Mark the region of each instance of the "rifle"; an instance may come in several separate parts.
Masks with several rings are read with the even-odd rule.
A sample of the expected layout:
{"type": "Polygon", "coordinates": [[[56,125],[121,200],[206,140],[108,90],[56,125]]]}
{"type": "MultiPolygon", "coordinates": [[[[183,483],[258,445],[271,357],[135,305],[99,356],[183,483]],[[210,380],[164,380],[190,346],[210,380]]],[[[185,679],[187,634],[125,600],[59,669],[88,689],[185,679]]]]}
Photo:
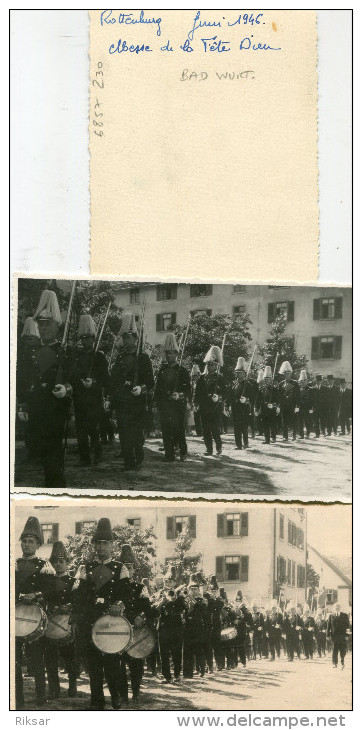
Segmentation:
{"type": "Polygon", "coordinates": [[[87,378],[90,378],[91,376],[92,371],[94,363],[95,354],[96,354],[99,348],[103,334],[106,323],[109,313],[112,302],[112,300],[111,300],[108,305],[107,309],[97,342],[93,350],[91,362],[87,378]]]}
{"type": "Polygon", "coordinates": [[[257,345],[255,345],[250,362],[248,368],[246,378],[244,382],[243,392],[242,395],[244,395],[245,391],[246,384],[248,380],[251,368],[255,354],[257,345]]]}
{"type": "Polygon", "coordinates": [[[73,281],[70,297],[69,300],[67,313],[61,345],[61,353],[60,360],[56,376],[56,383],[58,383],[61,377],[63,366],[64,357],[66,352],[68,341],[69,332],[72,312],[73,303],[76,289],[77,281],[73,281]]]}
{"type": "Polygon", "coordinates": [[[227,334],[225,333],[223,337],[223,339],[221,349],[221,354],[223,355],[225,345],[226,341],[227,334]]]}
{"type": "Polygon", "coordinates": [[[191,321],[191,316],[190,314],[185,332],[182,341],[182,346],[178,362],[179,367],[175,383],[175,391],[177,391],[179,382],[180,372],[184,355],[185,348],[191,321]]]}
{"type": "Polygon", "coordinates": [[[142,307],[140,325],[139,335],[137,344],[136,357],[135,373],[134,377],[133,386],[135,387],[137,386],[137,382],[139,378],[139,369],[140,357],[142,350],[143,336],[146,305],[146,299],[144,298],[142,307]]]}

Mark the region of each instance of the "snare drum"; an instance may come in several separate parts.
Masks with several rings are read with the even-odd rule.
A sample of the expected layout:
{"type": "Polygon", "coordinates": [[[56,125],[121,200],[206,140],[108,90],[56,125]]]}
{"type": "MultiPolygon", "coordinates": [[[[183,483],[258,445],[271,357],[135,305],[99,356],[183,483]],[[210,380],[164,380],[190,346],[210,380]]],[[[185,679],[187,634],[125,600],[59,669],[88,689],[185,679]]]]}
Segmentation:
{"type": "Polygon", "coordinates": [[[237,631],[235,627],[226,627],[221,630],[221,641],[224,642],[230,641],[236,638],[237,634],[237,631]]]}
{"type": "Polygon", "coordinates": [[[68,645],[73,639],[71,626],[69,623],[69,614],[62,614],[55,612],[48,616],[48,624],[45,633],[46,638],[50,641],[59,646],[68,645]]]}
{"type": "Polygon", "coordinates": [[[92,631],[92,640],[95,646],[102,652],[106,654],[117,654],[125,651],[132,642],[132,628],[129,622],[122,616],[113,616],[106,614],[97,619],[93,626],[92,631]]]}
{"type": "Polygon", "coordinates": [[[156,645],[154,633],[150,628],[143,626],[145,627],[135,628],[133,630],[132,642],[127,650],[127,654],[134,658],[142,659],[147,657],[154,649],[156,645]]]}
{"type": "Polygon", "coordinates": [[[29,644],[41,638],[44,634],[47,627],[47,617],[44,611],[37,603],[27,604],[21,602],[16,604],[15,609],[15,635],[16,637],[25,639],[29,644]]]}

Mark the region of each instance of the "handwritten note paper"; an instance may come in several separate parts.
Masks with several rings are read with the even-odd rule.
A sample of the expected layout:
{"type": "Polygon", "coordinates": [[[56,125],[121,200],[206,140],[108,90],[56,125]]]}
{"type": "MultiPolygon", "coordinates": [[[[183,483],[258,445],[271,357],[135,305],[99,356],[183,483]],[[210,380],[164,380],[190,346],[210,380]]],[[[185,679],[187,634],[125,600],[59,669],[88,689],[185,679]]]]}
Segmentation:
{"type": "Polygon", "coordinates": [[[316,19],[315,11],[151,10],[90,10],[91,273],[188,278],[315,280],[318,274],[317,82],[316,19]]]}

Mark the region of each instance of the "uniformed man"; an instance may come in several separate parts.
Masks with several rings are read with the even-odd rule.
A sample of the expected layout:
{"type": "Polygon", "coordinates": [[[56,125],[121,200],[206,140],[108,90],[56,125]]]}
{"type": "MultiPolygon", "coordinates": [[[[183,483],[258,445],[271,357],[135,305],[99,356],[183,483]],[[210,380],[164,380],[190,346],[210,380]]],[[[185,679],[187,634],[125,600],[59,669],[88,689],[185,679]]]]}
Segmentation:
{"type": "MultiPolygon", "coordinates": [[[[70,617],[74,593],[72,589],[76,579],[68,573],[69,557],[62,541],[56,541],[53,545],[49,561],[55,570],[55,578],[53,582],[52,589],[48,597],[48,617],[52,614],[64,614],[70,617]]],[[[59,658],[61,658],[68,676],[69,684],[68,697],[77,697],[77,670],[75,656],[75,650],[73,636],[68,643],[64,644],[45,638],[45,661],[48,683],[48,699],[57,699],[60,695],[59,672],[59,658]]]]}
{"type": "Polygon", "coordinates": [[[102,450],[99,433],[99,427],[103,405],[103,390],[107,388],[108,380],[108,364],[104,353],[99,350],[95,351],[96,326],[92,317],[88,314],[80,315],[78,330],[78,339],[80,346],[75,352],[71,370],[70,378],[73,391],[73,399],[80,461],[80,465],[88,467],[91,463],[91,451],[93,454],[94,464],[99,463],[102,457],[102,450]]]}
{"type": "Polygon", "coordinates": [[[326,655],[327,622],[321,608],[318,608],[315,615],[315,635],[318,655],[321,657],[326,655]]]}
{"type": "Polygon", "coordinates": [[[185,461],[187,457],[187,448],[185,432],[185,422],[187,401],[191,401],[191,384],[189,375],[186,369],[177,362],[178,346],[174,333],[167,333],[164,345],[164,355],[166,362],[161,365],[157,379],[154,394],[155,403],[159,412],[165,453],[165,460],[172,463],[175,459],[175,449],[179,447],[180,461],[185,461]]]}
{"type": "Polygon", "coordinates": [[[265,630],[268,640],[271,657],[270,661],[275,661],[276,656],[280,658],[281,639],[282,631],[283,617],[277,602],[274,598],[270,605],[270,611],[265,622],[265,630]]]}
{"type": "Polygon", "coordinates": [[[255,401],[255,412],[258,418],[260,415],[266,444],[270,444],[270,438],[275,444],[277,433],[277,417],[280,411],[278,404],[279,395],[277,385],[273,384],[272,375],[272,371],[270,366],[266,366],[263,375],[263,379],[259,386],[255,401]]]}
{"type": "Polygon", "coordinates": [[[248,431],[250,422],[251,414],[254,408],[255,390],[251,382],[246,380],[248,367],[246,361],[243,357],[239,357],[235,369],[236,378],[231,388],[231,391],[228,399],[231,406],[234,428],[235,448],[238,450],[248,448],[249,444],[248,437],[248,431]]]}
{"type": "Polygon", "coordinates": [[[174,677],[174,682],[179,684],[182,665],[183,632],[184,626],[184,614],[186,607],[184,595],[178,594],[175,589],[176,584],[172,587],[166,588],[159,606],[159,639],[162,673],[166,684],[172,681],[170,662],[170,657],[172,657],[174,677]]]}
{"type": "Polygon", "coordinates": [[[224,606],[224,602],[220,596],[220,590],[217,581],[216,576],[211,576],[208,591],[210,595],[208,602],[208,610],[211,615],[211,644],[217,668],[220,672],[222,668],[223,660],[223,652],[221,644],[221,627],[222,629],[221,613],[224,606]]]}
{"type": "Polygon", "coordinates": [[[138,332],[134,315],[130,313],[124,313],[120,332],[123,342],[123,347],[119,352],[111,371],[109,387],[112,405],[116,413],[119,435],[124,462],[124,470],[127,471],[141,467],[144,460],[144,432],[147,416],[147,394],[152,390],[154,383],[152,364],[148,355],[141,350],[137,351],[138,332]]]}
{"type": "Polygon", "coordinates": [[[334,381],[334,376],[331,374],[327,376],[326,397],[327,419],[327,430],[328,436],[331,436],[332,432],[337,436],[337,431],[338,415],[340,407],[340,390],[338,386],[334,381]]]}
{"type": "Polygon", "coordinates": [[[184,638],[183,669],[183,677],[186,679],[193,679],[194,665],[199,669],[200,675],[202,678],[205,673],[205,658],[203,648],[203,641],[205,625],[206,609],[202,599],[202,588],[195,580],[191,580],[188,585],[187,592],[185,617],[184,638]]]}
{"type": "Polygon", "coordinates": [[[339,655],[340,655],[341,664],[341,668],[344,669],[344,661],[347,649],[347,642],[346,633],[349,628],[349,619],[347,614],[341,611],[341,605],[337,602],[334,607],[334,612],[329,616],[327,628],[327,636],[331,638],[333,646],[332,653],[332,663],[334,668],[337,668],[339,655]]]}
{"type": "Polygon", "coordinates": [[[258,602],[255,598],[252,602],[252,610],[253,632],[253,657],[255,660],[258,654],[260,659],[262,658],[264,638],[264,617],[263,613],[259,608],[258,602]]]}
{"type": "Polygon", "coordinates": [[[314,426],[316,438],[319,438],[321,433],[324,437],[326,435],[327,419],[327,396],[326,385],[323,381],[323,376],[318,372],[315,377],[315,385],[313,386],[315,403],[314,412],[314,426]]]}
{"type": "Polygon", "coordinates": [[[284,375],[284,379],[279,384],[279,404],[282,420],[282,425],[283,441],[288,442],[288,437],[289,429],[292,429],[292,439],[296,440],[298,416],[300,408],[300,395],[297,382],[292,380],[293,369],[288,361],[284,361],[279,370],[279,375],[284,375]]]}
{"type": "MultiPolygon", "coordinates": [[[[40,524],[37,518],[29,516],[21,535],[22,558],[17,559],[15,567],[15,601],[27,604],[38,603],[45,611],[47,601],[47,597],[52,587],[52,578],[55,572],[51,565],[46,561],[36,556],[36,552],[43,543],[43,536],[40,524]]],[[[43,635],[33,641],[25,642],[27,659],[31,665],[35,680],[36,707],[43,707],[46,703],[45,665],[44,660],[45,640],[43,635]]],[[[16,680],[15,684],[16,698],[16,709],[24,709],[24,699],[22,669],[22,658],[24,642],[21,638],[16,638],[16,680]]]]}
{"type": "Polygon", "coordinates": [[[65,487],[64,466],[64,450],[63,439],[66,435],[66,426],[69,416],[72,389],[69,383],[69,363],[58,339],[59,330],[62,320],[56,295],[54,291],[45,290],[42,294],[33,318],[37,322],[41,339],[41,345],[32,356],[28,364],[31,380],[28,403],[29,409],[29,433],[35,449],[42,459],[46,487],[65,487]]]}
{"type": "Polygon", "coordinates": [[[83,652],[89,674],[91,697],[89,709],[94,710],[104,710],[105,700],[103,689],[104,678],[107,683],[111,697],[111,701],[113,709],[119,709],[121,705],[120,687],[121,683],[121,678],[120,658],[118,654],[104,654],[94,644],[92,640],[92,628],[96,620],[104,614],[121,615],[124,604],[129,599],[129,572],[118,560],[112,558],[114,537],[109,518],[100,518],[92,538],[92,544],[95,549],[95,558],[78,568],[74,590],[72,621],[76,627],[76,634],[78,645],[78,650],[83,652]]]}
{"type": "Polygon", "coordinates": [[[221,350],[218,346],[211,346],[204,359],[205,369],[197,383],[195,393],[195,402],[200,410],[204,441],[206,448],[205,456],[213,456],[213,440],[215,443],[217,455],[221,455],[222,451],[221,430],[221,422],[223,410],[223,404],[225,393],[224,379],[220,373],[220,369],[223,364],[223,358],[221,350]]]}
{"type": "Polygon", "coordinates": [[[299,438],[304,439],[304,433],[308,439],[313,428],[315,401],[315,391],[308,386],[308,378],[306,369],[302,369],[298,380],[299,392],[299,412],[297,415],[299,438]]]}
{"type": "Polygon", "coordinates": [[[32,317],[27,317],[24,323],[17,355],[16,388],[16,394],[18,406],[18,421],[20,424],[21,435],[25,443],[28,459],[36,458],[36,449],[32,439],[32,429],[29,423],[29,397],[32,385],[32,368],[29,368],[29,364],[40,346],[40,338],[38,326],[32,317]]]}
{"type": "Polygon", "coordinates": [[[295,653],[300,660],[300,638],[303,627],[303,622],[301,616],[298,615],[296,608],[294,604],[290,604],[287,609],[283,624],[283,631],[286,636],[286,648],[289,661],[293,662],[295,653]]]}
{"type": "Polygon", "coordinates": [[[306,604],[304,607],[303,620],[302,639],[304,651],[306,659],[313,659],[314,647],[314,643],[315,621],[311,614],[309,606],[306,604]]]}
{"type": "Polygon", "coordinates": [[[192,408],[194,416],[194,420],[195,430],[197,436],[202,436],[202,430],[201,417],[199,407],[195,403],[195,396],[196,386],[199,379],[201,375],[201,371],[199,366],[197,363],[193,363],[191,371],[191,392],[192,396],[191,398],[192,408]]]}
{"type": "Polygon", "coordinates": [[[344,377],[340,379],[340,407],[339,416],[341,431],[341,435],[345,435],[347,429],[347,433],[350,434],[351,425],[352,407],[352,391],[346,385],[346,380],[344,377]]]}
{"type": "MultiPolygon", "coordinates": [[[[120,560],[123,567],[127,570],[129,575],[128,594],[124,599],[125,610],[123,614],[134,628],[139,628],[145,625],[151,628],[153,621],[153,615],[149,598],[148,592],[144,585],[135,580],[134,576],[138,563],[137,559],[132,550],[130,544],[124,544],[121,549],[120,560]]],[[[127,666],[129,670],[133,702],[137,704],[139,697],[144,668],[144,660],[130,656],[126,651],[121,655],[120,673],[120,679],[119,688],[121,700],[124,704],[128,702],[128,691],[127,666]]]]}

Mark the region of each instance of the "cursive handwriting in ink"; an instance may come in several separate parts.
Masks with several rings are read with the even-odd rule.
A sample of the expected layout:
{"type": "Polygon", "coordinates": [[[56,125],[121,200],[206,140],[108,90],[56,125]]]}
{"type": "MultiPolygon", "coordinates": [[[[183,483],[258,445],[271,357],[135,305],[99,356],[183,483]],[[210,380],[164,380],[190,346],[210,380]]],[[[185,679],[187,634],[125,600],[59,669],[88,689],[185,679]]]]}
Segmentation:
{"type": "Polygon", "coordinates": [[[251,37],[246,37],[241,41],[240,46],[240,50],[250,50],[248,49],[257,50],[265,50],[265,51],[269,50],[278,51],[282,49],[280,48],[275,48],[270,46],[266,44],[258,43],[257,44],[252,42],[251,38],[253,38],[253,34],[251,37]]]}
{"type": "Polygon", "coordinates": [[[201,21],[200,19],[201,13],[202,12],[198,11],[194,19],[192,29],[188,32],[188,37],[189,41],[194,39],[194,34],[197,29],[204,27],[221,27],[221,21],[201,21]]]}
{"type": "Polygon", "coordinates": [[[236,21],[227,23],[229,27],[232,27],[239,24],[239,25],[243,24],[245,25],[249,23],[249,24],[254,25],[254,23],[258,25],[261,24],[266,24],[261,20],[259,20],[263,17],[263,13],[259,13],[255,18],[253,13],[249,14],[239,15],[238,19],[236,21]]]}
{"type": "Polygon", "coordinates": [[[113,43],[109,48],[109,52],[110,54],[127,52],[134,53],[138,54],[144,52],[152,52],[152,50],[149,46],[144,44],[140,45],[139,44],[135,45],[132,44],[128,46],[126,41],[119,39],[116,47],[113,43]]]}
{"type": "Polygon", "coordinates": [[[227,41],[217,40],[217,36],[211,38],[201,39],[201,40],[204,45],[204,51],[206,52],[210,51],[211,52],[227,52],[231,50],[230,48],[227,48],[227,46],[230,46],[230,42],[227,41]]]}
{"type": "Polygon", "coordinates": [[[153,24],[157,25],[157,36],[161,36],[161,27],[162,19],[161,17],[157,18],[152,17],[147,19],[145,16],[144,10],[141,10],[138,18],[134,17],[134,13],[119,13],[118,18],[113,15],[113,10],[105,10],[101,12],[100,19],[100,23],[102,27],[105,24],[114,24],[118,22],[120,24],[153,24]]]}

